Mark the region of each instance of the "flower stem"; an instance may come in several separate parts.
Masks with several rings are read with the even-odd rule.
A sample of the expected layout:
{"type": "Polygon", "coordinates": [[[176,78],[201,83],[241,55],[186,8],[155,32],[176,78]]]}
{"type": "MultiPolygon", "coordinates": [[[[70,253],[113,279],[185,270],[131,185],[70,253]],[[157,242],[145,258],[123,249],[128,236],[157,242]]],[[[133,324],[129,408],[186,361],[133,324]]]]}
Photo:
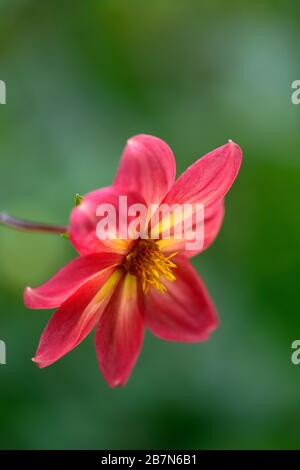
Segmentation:
{"type": "Polygon", "coordinates": [[[18,219],[10,216],[4,212],[0,212],[0,224],[13,228],[20,230],[33,232],[52,233],[62,234],[67,232],[67,227],[63,226],[47,224],[36,222],[32,222],[21,219],[18,219]]]}

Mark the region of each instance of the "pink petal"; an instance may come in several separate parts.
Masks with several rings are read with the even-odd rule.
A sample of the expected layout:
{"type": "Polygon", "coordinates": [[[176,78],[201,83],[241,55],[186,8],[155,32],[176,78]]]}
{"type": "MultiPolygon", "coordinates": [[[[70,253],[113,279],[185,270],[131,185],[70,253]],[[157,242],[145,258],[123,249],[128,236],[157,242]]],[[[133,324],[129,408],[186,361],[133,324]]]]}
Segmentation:
{"type": "Polygon", "coordinates": [[[75,292],[57,311],[52,317],[48,323],[41,337],[36,355],[33,360],[41,368],[45,367],[56,361],[76,347],[89,333],[93,329],[111,297],[117,284],[121,278],[122,270],[115,270],[112,268],[107,270],[88,281],[75,292]]]}
{"type": "Polygon", "coordinates": [[[222,199],[214,204],[205,208],[204,213],[204,236],[202,241],[203,245],[201,248],[193,249],[190,244],[197,242],[195,233],[199,231],[199,228],[196,229],[195,225],[189,228],[193,230],[192,234],[184,230],[182,239],[177,240],[175,239],[167,239],[159,240],[158,244],[161,250],[167,255],[176,252],[184,253],[188,257],[192,257],[208,248],[215,239],[218,234],[221,227],[224,215],[224,200],[222,199]],[[187,235],[191,235],[188,239],[187,235]]]}
{"type": "Polygon", "coordinates": [[[215,308],[199,276],[186,258],[177,256],[173,260],[178,268],[173,270],[177,280],[170,282],[165,279],[164,283],[167,288],[167,293],[161,293],[153,288],[149,290],[145,297],[144,313],[146,326],[150,329],[152,333],[160,338],[171,341],[194,342],[206,340],[210,334],[217,326],[218,322],[215,308]]]}
{"type": "Polygon", "coordinates": [[[95,341],[97,356],[99,362],[99,366],[106,380],[111,387],[121,386],[125,384],[134,366],[140,351],[142,345],[144,328],[143,321],[138,302],[137,284],[136,277],[129,274],[127,274],[123,282],[119,284],[118,288],[100,320],[97,328],[95,341]]]}
{"type": "Polygon", "coordinates": [[[83,284],[91,278],[99,273],[103,270],[121,263],[123,258],[121,255],[113,253],[96,253],[76,258],[60,270],[47,282],[36,288],[27,287],[24,292],[24,302],[27,307],[33,309],[45,309],[59,307],[69,297],[83,284]]]}
{"type": "Polygon", "coordinates": [[[206,206],[215,203],[225,196],[237,175],[241,164],[242,156],[242,152],[239,146],[231,141],[207,154],[193,164],[178,178],[173,187],[167,195],[163,202],[168,204],[201,203],[206,206]]]}
{"type": "MultiPolygon", "coordinates": [[[[122,192],[115,188],[111,187],[106,187],[89,193],[84,196],[80,204],[73,209],[71,214],[69,231],[70,241],[78,252],[82,255],[98,252],[112,252],[124,254],[128,251],[130,240],[125,238],[123,239],[118,238],[114,239],[100,240],[97,235],[97,225],[101,218],[96,215],[97,208],[102,204],[110,204],[115,208],[116,216],[116,225],[117,235],[120,227],[119,222],[119,208],[120,196],[127,196],[127,206],[138,203],[145,204],[145,202],[139,194],[122,192]]],[[[127,226],[126,218],[127,212],[121,214],[124,228],[127,226]]],[[[128,218],[129,223],[132,219],[128,218]]]]}
{"type": "Polygon", "coordinates": [[[128,140],[127,144],[123,153],[114,183],[114,187],[117,187],[122,190],[128,190],[141,193],[143,197],[148,204],[160,202],[171,188],[174,182],[176,170],[176,166],[173,154],[168,145],[162,140],[156,137],[149,135],[137,135],[128,140]]]}

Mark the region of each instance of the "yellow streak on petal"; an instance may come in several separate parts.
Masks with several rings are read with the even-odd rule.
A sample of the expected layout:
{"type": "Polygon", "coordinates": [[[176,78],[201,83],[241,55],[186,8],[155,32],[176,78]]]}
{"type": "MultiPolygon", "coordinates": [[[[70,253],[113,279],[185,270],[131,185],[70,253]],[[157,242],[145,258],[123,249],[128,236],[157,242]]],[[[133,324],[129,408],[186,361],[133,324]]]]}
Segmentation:
{"type": "Polygon", "coordinates": [[[156,242],[159,248],[162,252],[167,251],[172,251],[174,248],[175,250],[177,245],[178,247],[178,240],[172,239],[161,239],[163,240],[159,240],[156,242]]]}
{"type": "Polygon", "coordinates": [[[114,239],[101,240],[102,244],[108,247],[113,251],[118,253],[125,254],[128,252],[130,245],[132,241],[131,240],[117,239],[118,238],[114,239]]]}
{"type": "Polygon", "coordinates": [[[123,284],[124,293],[128,299],[136,295],[137,285],[137,278],[136,276],[129,273],[127,273],[124,280],[124,286],[123,284]]]}
{"type": "Polygon", "coordinates": [[[101,304],[108,296],[112,294],[114,289],[121,278],[123,274],[123,270],[121,269],[117,269],[108,279],[96,295],[92,301],[93,303],[97,304],[101,304]]]}
{"type": "Polygon", "coordinates": [[[97,318],[96,322],[103,312],[111,298],[117,285],[124,273],[123,269],[117,269],[108,279],[103,285],[96,295],[88,305],[81,316],[78,326],[81,332],[84,327],[91,319],[95,314],[97,318]]]}

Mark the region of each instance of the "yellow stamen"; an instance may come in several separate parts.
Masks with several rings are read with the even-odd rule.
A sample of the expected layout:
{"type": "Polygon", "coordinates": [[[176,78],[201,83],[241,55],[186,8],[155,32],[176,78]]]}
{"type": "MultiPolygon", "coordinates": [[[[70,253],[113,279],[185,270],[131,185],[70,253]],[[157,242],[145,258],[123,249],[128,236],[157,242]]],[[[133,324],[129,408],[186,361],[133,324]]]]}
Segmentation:
{"type": "Polygon", "coordinates": [[[153,240],[138,240],[135,244],[131,252],[127,256],[124,265],[125,269],[131,274],[140,279],[144,293],[146,293],[151,286],[163,293],[167,290],[162,281],[162,277],[172,282],[177,278],[172,274],[172,269],[176,268],[176,264],[170,260],[178,253],[173,253],[167,257],[160,251],[157,243],[153,240]]]}

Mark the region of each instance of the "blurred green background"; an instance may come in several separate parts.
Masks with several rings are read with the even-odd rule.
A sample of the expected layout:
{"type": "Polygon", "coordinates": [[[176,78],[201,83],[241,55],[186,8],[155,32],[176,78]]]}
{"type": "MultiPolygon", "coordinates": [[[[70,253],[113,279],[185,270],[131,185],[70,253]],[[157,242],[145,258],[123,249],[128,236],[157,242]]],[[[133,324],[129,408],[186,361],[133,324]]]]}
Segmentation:
{"type": "Polygon", "coordinates": [[[7,364],[0,367],[0,449],[161,449],[300,448],[300,368],[291,363],[291,342],[300,338],[299,289],[300,262],[299,237],[300,131],[300,107],[291,104],[291,82],[300,78],[299,59],[300,34],[297,2],[261,1],[198,1],[154,0],[145,3],[137,0],[77,1],[0,0],[0,79],[7,83],[7,104],[0,107],[0,209],[20,217],[62,224],[67,222],[76,191],[81,194],[111,183],[126,139],[140,132],[157,135],[169,143],[176,156],[179,173],[200,156],[231,138],[240,144],[244,152],[244,162],[239,176],[226,201],[226,217],[219,237],[208,251],[194,259],[194,263],[206,283],[220,314],[221,326],[207,343],[191,345],[162,342],[147,334],[141,356],[126,389],[110,390],[98,372],[92,334],[73,352],[51,367],[39,371],[30,360],[51,312],[26,310],[22,301],[23,287],[42,283],[75,254],[69,243],[59,237],[21,233],[0,227],[0,338],[7,344],[7,364]]]}

